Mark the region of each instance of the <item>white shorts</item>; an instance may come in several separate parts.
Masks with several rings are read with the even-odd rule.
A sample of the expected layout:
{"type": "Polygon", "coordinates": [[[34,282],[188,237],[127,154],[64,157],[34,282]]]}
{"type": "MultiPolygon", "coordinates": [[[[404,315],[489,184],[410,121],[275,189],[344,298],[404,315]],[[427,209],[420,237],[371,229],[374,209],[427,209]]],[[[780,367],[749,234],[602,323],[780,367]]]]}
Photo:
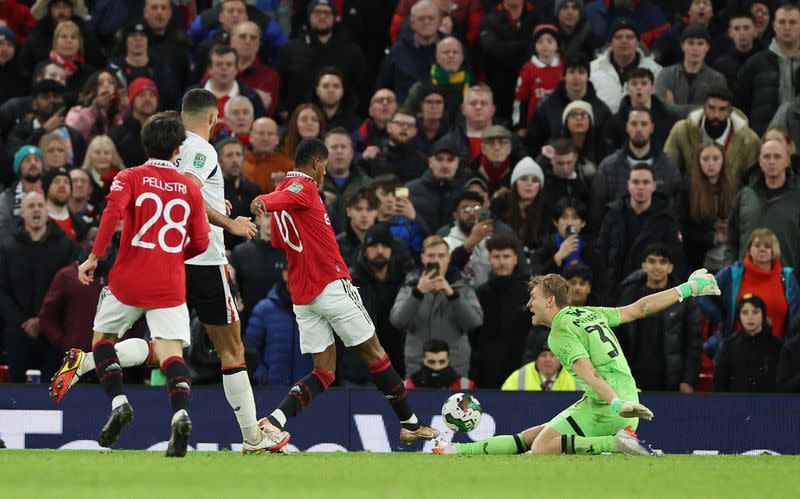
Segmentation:
{"type": "Polygon", "coordinates": [[[334,330],[341,339],[345,346],[349,347],[358,345],[368,340],[375,333],[375,328],[366,310],[363,305],[357,288],[347,279],[342,278],[329,283],[315,299],[307,304],[293,306],[299,329],[301,353],[321,353],[329,346],[334,343],[334,330]]]}
{"type": "Polygon", "coordinates": [[[144,313],[152,339],[180,340],[184,348],[190,345],[190,330],[188,309],[185,303],[174,307],[149,309],[127,305],[119,301],[108,288],[104,287],[100,294],[93,328],[95,332],[106,334],[115,334],[121,337],[144,313]]]}

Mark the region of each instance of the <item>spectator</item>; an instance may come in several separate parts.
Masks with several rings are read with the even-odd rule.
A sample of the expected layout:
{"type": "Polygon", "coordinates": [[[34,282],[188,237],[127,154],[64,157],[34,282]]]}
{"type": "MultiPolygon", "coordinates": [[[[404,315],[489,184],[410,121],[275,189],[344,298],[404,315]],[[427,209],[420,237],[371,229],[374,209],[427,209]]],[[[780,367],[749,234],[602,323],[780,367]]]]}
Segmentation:
{"type": "Polygon", "coordinates": [[[279,140],[277,123],[270,118],[259,118],[254,121],[249,136],[250,142],[249,149],[245,156],[245,161],[243,170],[244,174],[249,180],[257,185],[261,191],[265,193],[272,192],[277,185],[293,167],[293,161],[282,152],[277,150],[279,140]]]}
{"type": "Polygon", "coordinates": [[[592,32],[584,12],[584,0],[555,0],[554,7],[556,21],[561,42],[560,51],[562,58],[571,58],[579,54],[588,59],[592,57],[596,49],[602,45],[598,37],[592,32]]]}
{"type": "Polygon", "coordinates": [[[326,170],[324,185],[324,193],[327,198],[332,197],[333,209],[329,211],[333,228],[337,234],[345,230],[345,199],[349,193],[358,188],[370,184],[372,179],[365,174],[359,166],[353,164],[354,152],[350,133],[342,127],[338,127],[329,131],[325,137],[325,143],[329,152],[329,160],[326,170]]]}
{"type": "Polygon", "coordinates": [[[488,254],[488,262],[491,272],[486,281],[477,285],[476,294],[484,313],[482,326],[470,334],[472,353],[471,365],[477,385],[481,388],[500,388],[507,376],[522,364],[522,356],[528,332],[531,326],[531,315],[525,306],[530,297],[527,285],[528,275],[518,271],[517,247],[519,242],[512,236],[504,235],[494,235],[484,244],[488,254]]]}
{"type": "Polygon", "coordinates": [[[584,12],[594,33],[600,37],[612,38],[615,32],[615,28],[621,24],[629,24],[636,33],[642,44],[649,49],[665,29],[669,28],[670,24],[660,7],[655,2],[648,0],[640,0],[635,3],[625,0],[590,0],[587,4],[584,12]]]}
{"type": "Polygon", "coordinates": [[[538,153],[541,147],[554,138],[560,136],[564,123],[565,109],[571,102],[582,101],[588,103],[591,109],[593,118],[592,123],[595,128],[602,128],[611,113],[607,105],[596,94],[595,87],[589,80],[589,61],[579,54],[572,59],[565,60],[563,70],[563,80],[556,89],[542,100],[537,107],[532,119],[527,123],[527,145],[532,152],[538,153]]]}
{"type": "Polygon", "coordinates": [[[415,136],[412,142],[414,148],[429,157],[433,144],[447,133],[450,128],[448,120],[445,117],[445,93],[439,88],[434,85],[425,85],[420,88],[419,94],[420,98],[420,109],[417,115],[417,128],[418,132],[415,136]]]}
{"type": "Polygon", "coordinates": [[[524,365],[519,369],[511,373],[500,388],[504,391],[575,391],[580,389],[574,378],[563,367],[559,359],[552,352],[544,341],[539,351],[535,356],[535,360],[524,365]]]}
{"type": "Polygon", "coordinates": [[[542,244],[546,230],[544,198],[541,191],[544,187],[544,174],[540,166],[529,157],[525,157],[515,165],[511,175],[511,188],[496,192],[492,201],[492,211],[497,215],[498,219],[511,227],[516,237],[522,242],[526,256],[526,264],[531,260],[532,254],[542,244]]]}
{"type": "Polygon", "coordinates": [[[353,102],[354,96],[345,93],[344,84],[344,79],[340,71],[334,67],[325,67],[320,70],[315,89],[316,97],[315,101],[323,112],[327,124],[330,129],[342,127],[352,134],[358,126],[360,122],[353,102]]]}
{"type": "Polygon", "coordinates": [[[449,346],[446,341],[438,339],[431,339],[423,343],[421,365],[405,382],[408,389],[422,388],[433,389],[444,389],[457,390],[472,389],[476,388],[476,383],[458,372],[450,366],[450,359],[449,346]]]}
{"type": "Polygon", "coordinates": [[[129,102],[125,98],[125,87],[111,71],[102,70],[94,73],[86,80],[78,99],[78,105],[74,106],[67,112],[65,120],[66,125],[79,131],[85,140],[89,143],[95,136],[106,134],[112,126],[121,124],[129,102]]]}
{"type": "Polygon", "coordinates": [[[155,54],[159,54],[173,71],[179,89],[185,88],[189,77],[189,55],[192,51],[189,39],[180,23],[180,16],[175,16],[175,9],[171,0],[144,0],[143,19],[148,28],[149,47],[155,54]]]}
{"type": "MultiPolygon", "coordinates": [[[[7,136],[9,131],[17,121],[22,119],[28,114],[32,112],[33,97],[30,93],[34,89],[26,87],[27,95],[16,97],[12,97],[8,99],[0,105],[0,133],[4,141],[7,136]]],[[[37,69],[33,81],[33,85],[44,79],[48,79],[56,81],[62,85],[66,84],[66,72],[62,67],[50,62],[45,61],[37,65],[37,69]]],[[[21,81],[17,74],[15,78],[21,85],[27,85],[27,82],[21,81]]]]}
{"type": "Polygon", "coordinates": [[[595,283],[602,274],[601,265],[597,257],[595,243],[592,237],[582,232],[587,222],[587,211],[586,206],[580,199],[564,197],[557,201],[552,211],[552,222],[555,230],[549,237],[545,238],[541,247],[537,249],[533,256],[531,272],[534,275],[542,275],[550,273],[562,273],[567,269],[577,265],[585,265],[591,269],[595,277],[589,280],[595,283]]]}
{"type": "Polygon", "coordinates": [[[137,166],[145,163],[148,159],[140,140],[141,129],[145,121],[158,111],[160,94],[157,87],[153,81],[146,78],[137,78],[130,83],[127,93],[130,109],[125,115],[121,124],[113,126],[109,131],[108,135],[114,143],[121,157],[125,167],[137,166]]]}
{"type": "Polygon", "coordinates": [[[417,261],[422,250],[422,243],[430,229],[417,216],[416,210],[408,195],[408,188],[401,186],[396,176],[392,175],[386,175],[375,178],[370,187],[371,193],[375,196],[379,203],[378,207],[377,222],[387,226],[395,239],[401,242],[406,249],[417,261]]]}
{"type": "Polygon", "coordinates": [[[628,193],[612,203],[602,221],[597,245],[600,262],[606,273],[606,282],[607,300],[613,300],[618,286],[626,276],[638,269],[646,254],[646,248],[652,243],[658,242],[664,244],[671,253],[676,276],[682,276],[685,267],[683,258],[680,253],[679,224],[666,195],[656,189],[655,175],[652,168],[646,163],[636,163],[629,169],[628,193]]]}
{"type": "Polygon", "coordinates": [[[248,323],[245,334],[248,342],[258,353],[259,361],[251,379],[257,384],[275,386],[289,386],[312,368],[311,355],[300,353],[299,330],[292,307],[292,300],[287,283],[287,272],[284,267],[282,277],[270,290],[268,295],[256,305],[248,323]]]}
{"type": "MultiPolygon", "coordinates": [[[[227,138],[216,144],[219,163],[224,179],[224,196],[231,206],[228,216],[234,219],[241,216],[250,217],[250,204],[254,198],[262,194],[258,186],[251,182],[242,174],[245,148],[243,144],[235,138],[227,138]]],[[[229,252],[237,245],[246,241],[243,237],[236,236],[226,231],[224,235],[226,248],[229,248],[229,252]]]]}
{"type": "MultiPolygon", "coordinates": [[[[568,139],[562,138],[553,141],[550,146],[553,151],[552,161],[542,155],[540,164],[544,165],[546,188],[543,193],[544,200],[547,216],[558,216],[556,205],[562,198],[571,198],[584,200],[582,204],[591,201],[591,190],[589,182],[584,174],[583,170],[578,168],[578,150],[574,143],[568,139]]],[[[588,222],[584,212],[583,222],[588,222]]]]}
{"type": "Polygon", "coordinates": [[[275,112],[278,107],[278,101],[280,93],[280,78],[278,72],[273,68],[262,63],[258,56],[259,50],[259,41],[261,37],[261,30],[257,23],[250,21],[243,21],[235,25],[231,30],[230,45],[236,52],[238,57],[237,67],[238,71],[237,79],[253,88],[258,95],[268,116],[274,116],[275,112]]]}
{"type": "Polygon", "coordinates": [[[109,194],[112,182],[118,172],[125,168],[113,142],[108,136],[101,135],[94,138],[89,145],[84,161],[81,167],[89,173],[93,183],[93,195],[92,202],[96,205],[101,206],[105,206],[105,197],[109,194]]]}
{"type": "Polygon", "coordinates": [[[511,132],[503,126],[493,125],[482,132],[481,139],[481,154],[469,164],[472,175],[480,176],[487,183],[493,191],[501,187],[506,187],[510,185],[511,166],[512,136],[511,132]]]}
{"type": "Polygon", "coordinates": [[[736,195],[735,182],[725,163],[723,147],[715,142],[706,142],[697,150],[697,167],[689,171],[688,182],[684,182],[680,198],[681,231],[689,269],[704,267],[715,274],[725,265],[725,244],[727,240],[728,217],[731,212],[736,195]]]}
{"type": "Polygon", "coordinates": [[[763,0],[750,1],[749,12],[753,17],[755,21],[755,27],[756,37],[762,46],[767,46],[774,36],[774,32],[770,23],[770,7],[767,1],[763,0]]]}
{"type": "MultiPolygon", "coordinates": [[[[699,377],[702,340],[702,325],[699,307],[695,301],[685,300],[658,313],[637,321],[621,325],[616,329],[616,335],[629,363],[639,389],[646,391],[679,391],[683,393],[692,393],[699,377]]],[[[672,258],[666,247],[656,242],[645,249],[641,269],[632,273],[621,283],[618,304],[632,303],[638,299],[677,285],[679,281],[674,277],[672,258]]]]}
{"type": "Polygon", "coordinates": [[[254,112],[252,104],[249,99],[241,95],[232,97],[225,105],[225,119],[217,123],[216,133],[211,140],[215,142],[227,138],[232,137],[236,138],[245,148],[249,143],[249,136],[254,120],[254,112]]]}
{"type": "Polygon", "coordinates": [[[0,18],[15,34],[21,45],[34,29],[37,22],[36,18],[32,15],[28,6],[16,0],[4,0],[0,5],[0,18]]]}
{"type": "Polygon", "coordinates": [[[353,265],[359,247],[363,242],[367,232],[376,222],[378,201],[368,187],[361,187],[351,192],[346,198],[345,203],[347,222],[345,230],[338,234],[336,238],[343,258],[348,267],[353,265]]]}
{"type": "Polygon", "coordinates": [[[20,209],[22,222],[16,230],[6,232],[9,236],[0,245],[0,311],[4,321],[4,334],[10,374],[10,381],[16,383],[25,382],[27,369],[40,369],[45,379],[49,379],[59,366],[58,352],[41,336],[39,313],[45,293],[57,271],[73,261],[77,253],[77,247],[58,226],[47,218],[47,209],[44,197],[39,192],[29,192],[23,197],[20,209]]]}
{"type": "Polygon", "coordinates": [[[687,118],[679,121],[674,125],[664,146],[664,152],[683,175],[697,167],[696,158],[697,149],[703,141],[710,140],[717,142],[724,147],[726,164],[730,167],[729,173],[738,181],[749,166],[757,161],[760,142],[758,136],[748,125],[747,117],[741,114],[733,108],[733,96],[725,87],[711,89],[702,109],[691,111],[687,118]]]}
{"type": "Polygon", "coordinates": [[[567,267],[562,271],[562,275],[569,283],[572,295],[570,305],[575,307],[584,306],[592,306],[598,302],[595,291],[599,291],[599,286],[595,286],[592,269],[586,265],[582,264],[578,264],[567,267]]]}
{"type": "Polygon", "coordinates": [[[70,168],[73,166],[67,162],[67,144],[63,136],[54,131],[46,134],[39,140],[38,147],[43,152],[45,159],[45,163],[44,167],[45,171],[60,168],[70,168]]]}
{"type": "Polygon", "coordinates": [[[67,20],[59,23],[54,30],[52,48],[49,54],[49,60],[63,68],[67,75],[67,90],[70,95],[77,95],[90,75],[95,71],[94,67],[84,62],[84,41],[80,32],[80,28],[73,21],[67,20]]]}
{"type": "MultiPolygon", "coordinates": [[[[657,79],[662,67],[650,56],[646,55],[642,49],[638,47],[641,32],[634,21],[620,17],[612,24],[609,36],[610,47],[598,55],[591,63],[591,81],[594,85],[598,98],[607,104],[612,113],[616,112],[624,95],[624,83],[627,79],[628,72],[639,67],[650,69],[657,79]]],[[[645,2],[639,2],[640,6],[645,2]]],[[[587,16],[589,10],[587,6],[587,16]]]]}
{"type": "MultiPolygon", "coordinates": [[[[484,14],[480,0],[435,0],[434,2],[439,8],[441,20],[439,31],[457,36],[461,39],[465,39],[469,44],[474,46],[477,42],[479,35],[480,19],[484,14]]],[[[406,21],[410,13],[411,7],[419,0],[400,0],[391,19],[391,23],[389,32],[391,41],[395,42],[400,34],[408,31],[409,27],[406,21]]]]}
{"type": "Polygon", "coordinates": [[[645,68],[634,68],[628,73],[626,85],[626,93],[621,102],[619,110],[609,118],[605,125],[605,137],[610,146],[615,149],[623,146],[628,138],[626,134],[626,125],[630,109],[634,107],[644,107],[649,109],[654,123],[653,140],[660,150],[666,142],[668,136],[678,118],[672,111],[668,109],[664,102],[655,95],[655,79],[652,72],[645,68]]]}
{"type": "Polygon", "coordinates": [[[737,73],[747,60],[763,49],[756,32],[755,20],[752,14],[745,12],[738,13],[734,12],[728,19],[728,29],[727,33],[732,42],[724,53],[715,59],[711,66],[725,76],[728,88],[733,89],[738,88],[737,73]]]}
{"type": "MultiPolygon", "coordinates": [[[[64,86],[53,80],[41,80],[34,85],[32,89],[33,101],[32,112],[24,117],[16,123],[9,133],[6,149],[9,154],[18,150],[24,145],[28,144],[37,145],[44,134],[55,132],[69,138],[68,160],[75,164],[82,162],[86,148],[86,142],[79,131],[65,124],[64,86]]],[[[8,180],[7,171],[3,176],[8,180]]]]}
{"type": "Polygon", "coordinates": [[[434,231],[452,221],[452,214],[455,207],[457,198],[463,188],[463,180],[457,176],[459,164],[459,144],[448,134],[436,143],[428,160],[429,169],[420,178],[410,181],[407,185],[411,204],[424,226],[434,231]]]}
{"type": "Polygon", "coordinates": [[[352,135],[357,157],[367,160],[375,159],[381,149],[388,141],[388,135],[386,129],[387,124],[398,108],[395,95],[390,89],[378,89],[370,99],[368,117],[352,135]]]}
{"type": "Polygon", "coordinates": [[[754,393],[775,391],[778,358],[781,350],[781,341],[773,335],[767,318],[768,307],[760,297],[749,293],[736,302],[736,314],[739,319],[741,326],[732,337],[725,339],[720,346],[719,358],[714,370],[714,384],[716,392],[743,392],[754,393]]]}
{"type": "Polygon", "coordinates": [[[305,138],[313,137],[320,138],[324,136],[326,124],[324,116],[319,108],[313,104],[307,103],[296,107],[288,122],[284,138],[284,147],[283,152],[288,157],[293,158],[298,144],[305,138]]]}
{"type": "MultiPolygon", "coordinates": [[[[773,125],[768,128],[762,138],[762,144],[770,140],[776,140],[784,144],[790,156],[791,169],[796,173],[800,173],[800,158],[794,141],[792,137],[792,133],[787,127],[780,125],[773,125]]],[[[757,163],[752,165],[749,171],[745,174],[745,178],[752,179],[754,173],[760,169],[757,163]]]]}
{"type": "Polygon", "coordinates": [[[652,47],[652,51],[658,63],[664,67],[679,64],[685,55],[681,52],[686,35],[685,31],[690,26],[704,29],[708,35],[708,43],[711,56],[708,60],[713,60],[730,41],[724,37],[721,23],[714,22],[714,8],[711,0],[690,0],[686,15],[677,18],[675,23],[659,35],[652,47]]]}
{"type": "Polygon", "coordinates": [[[753,230],[760,227],[771,229],[781,243],[784,264],[796,268],[800,263],[800,228],[793,217],[786,218],[786,213],[796,213],[800,206],[800,189],[796,174],[792,173],[788,152],[784,144],[776,140],[769,140],[762,146],[759,163],[761,171],[755,173],[753,180],[740,191],[734,203],[728,226],[728,246],[731,259],[745,256],[745,242],[753,230]]]}
{"type": "MultiPolygon", "coordinates": [[[[711,36],[706,28],[700,25],[692,24],[682,30],[680,46],[683,53],[683,59],[681,63],[677,63],[663,68],[656,80],[656,90],[660,98],[666,103],[668,108],[682,118],[686,117],[692,109],[705,103],[709,92],[713,88],[726,86],[725,77],[705,63],[706,56],[711,48],[711,36]]],[[[709,0],[695,0],[694,5],[709,0]]]]}
{"type": "Polygon", "coordinates": [[[209,51],[209,79],[203,84],[192,85],[188,90],[196,88],[203,88],[213,93],[217,99],[218,105],[218,119],[225,119],[224,111],[225,105],[230,98],[237,95],[242,95],[248,98],[252,103],[255,117],[260,118],[265,116],[266,112],[261,99],[253,88],[237,79],[238,55],[233,48],[222,45],[216,45],[209,51]]]}
{"type": "Polygon", "coordinates": [[[27,86],[21,77],[22,69],[17,51],[18,49],[16,37],[11,29],[6,26],[0,26],[0,102],[6,102],[9,98],[22,96],[27,93],[27,86]]]}
{"type": "Polygon", "coordinates": [[[526,133],[525,125],[531,120],[539,102],[550,93],[559,85],[563,71],[564,61],[560,57],[559,35],[556,26],[549,24],[541,24],[533,31],[533,38],[534,52],[529,61],[525,62],[520,70],[516,86],[511,123],[523,137],[526,133]]]}
{"type": "Polygon", "coordinates": [[[285,110],[292,110],[300,104],[311,101],[314,91],[314,82],[313,75],[317,75],[321,68],[328,66],[336,67],[344,76],[344,87],[352,90],[354,95],[362,102],[367,101],[369,85],[365,82],[366,67],[364,55],[358,45],[349,40],[343,30],[335,24],[335,7],[331,0],[313,0],[308,3],[307,30],[286,44],[281,51],[279,69],[281,80],[281,103],[285,110]]]}
{"type": "Polygon", "coordinates": [[[403,283],[408,263],[405,250],[396,252],[397,248],[403,249],[392,236],[385,224],[377,224],[370,228],[365,235],[363,243],[356,252],[355,258],[350,270],[354,285],[358,288],[363,304],[375,327],[376,335],[401,377],[406,375],[404,354],[405,342],[405,332],[395,327],[390,320],[391,309],[403,283]]]}
{"type": "Polygon", "coordinates": [[[147,78],[153,81],[159,90],[161,109],[173,109],[178,106],[178,102],[181,96],[178,80],[173,71],[163,59],[149,50],[149,40],[146,25],[141,21],[136,21],[125,26],[122,31],[121,38],[122,49],[120,56],[111,60],[108,67],[122,84],[123,88],[129,85],[138,78],[147,78]]]}
{"type": "Polygon", "coordinates": [[[129,0],[122,2],[118,0],[96,0],[94,6],[91,10],[91,18],[89,22],[89,28],[104,46],[113,46],[114,37],[118,30],[123,27],[126,22],[141,15],[144,4],[144,0],[129,0]]]}
{"type": "Polygon", "coordinates": [[[446,36],[436,44],[435,63],[429,70],[429,76],[422,78],[411,87],[405,100],[403,107],[414,113],[418,112],[422,106],[422,100],[429,92],[434,91],[441,95],[444,100],[444,115],[448,125],[454,125],[462,121],[461,110],[464,94],[473,84],[473,74],[466,68],[462,43],[456,38],[452,36],[446,36]]]}
{"type": "Polygon", "coordinates": [[[15,152],[13,160],[13,174],[16,180],[0,193],[0,234],[12,234],[18,224],[22,201],[26,194],[33,192],[42,192],[42,178],[44,166],[44,155],[37,146],[24,146],[15,152]]]}
{"type": "Polygon", "coordinates": [[[259,233],[257,238],[247,243],[236,246],[230,258],[230,267],[234,270],[234,274],[240,295],[242,308],[240,316],[245,330],[254,307],[266,297],[275,284],[282,280],[282,273],[286,268],[286,257],[283,251],[273,246],[271,240],[270,220],[272,215],[268,214],[259,220],[259,233]]]}
{"type": "Polygon", "coordinates": [[[386,126],[389,142],[374,159],[365,162],[365,166],[371,177],[374,177],[388,173],[396,175],[400,181],[404,183],[420,177],[427,169],[427,157],[413,147],[412,141],[417,132],[416,125],[416,120],[413,115],[402,109],[398,109],[386,126]]]}
{"type": "Polygon", "coordinates": [[[651,112],[645,107],[635,107],[629,109],[626,126],[627,143],[600,163],[597,173],[593,179],[592,208],[593,221],[601,221],[608,208],[607,205],[625,194],[628,188],[627,184],[630,171],[634,164],[645,163],[652,169],[655,178],[657,190],[671,198],[676,195],[681,181],[680,174],[669,157],[663,153],[652,141],[654,126],[651,112]]]}
{"type": "Polygon", "coordinates": [[[447,244],[441,236],[433,235],[425,239],[421,258],[423,266],[421,271],[412,272],[401,289],[392,308],[390,318],[392,324],[407,334],[405,348],[406,372],[415,372],[419,370],[423,344],[430,339],[438,339],[446,341],[450,345],[451,351],[452,365],[456,372],[469,372],[470,346],[466,333],[482,323],[483,313],[478,303],[474,290],[460,278],[457,271],[449,271],[449,252],[447,244]]]}
{"type": "Polygon", "coordinates": [[[740,69],[737,75],[737,105],[749,119],[750,126],[758,134],[762,134],[781,104],[790,103],[798,93],[799,88],[795,84],[795,66],[800,58],[800,7],[792,3],[784,3],[776,9],[773,25],[775,36],[768,48],[751,57],[740,69]]]}
{"type": "MultiPolygon", "coordinates": [[[[562,128],[560,136],[570,139],[576,146],[579,152],[579,167],[587,177],[593,177],[599,164],[610,152],[600,129],[596,124],[592,108],[586,101],[572,101],[564,110],[562,114],[562,128]]],[[[541,152],[545,153],[547,149],[543,148],[541,152]]]]}
{"type": "Polygon", "coordinates": [[[747,244],[747,256],[724,268],[717,274],[721,295],[713,298],[705,298],[699,301],[706,315],[717,330],[716,334],[708,340],[704,348],[713,357],[717,352],[719,342],[730,337],[739,325],[738,318],[735,314],[736,303],[748,294],[758,294],[767,305],[771,334],[779,338],[789,337],[796,333],[796,322],[800,308],[800,287],[791,267],[783,266],[780,261],[782,247],[774,233],[768,229],[760,228],[753,231],[747,244]]]}
{"type": "Polygon", "coordinates": [[[435,46],[438,36],[438,28],[441,21],[438,7],[430,0],[422,0],[415,3],[410,9],[410,25],[412,33],[401,35],[391,47],[387,55],[384,59],[377,77],[376,88],[389,88],[394,90],[398,100],[404,101],[412,85],[417,82],[428,78],[431,72],[431,67],[434,63],[435,46]]]}
{"type": "Polygon", "coordinates": [[[488,11],[480,21],[480,53],[485,61],[492,61],[486,66],[487,80],[496,97],[497,113],[499,118],[506,122],[510,119],[517,75],[530,54],[532,35],[534,28],[542,23],[543,19],[536,8],[525,0],[503,0],[496,9],[488,11]]]}
{"type": "Polygon", "coordinates": [[[85,240],[89,227],[81,218],[74,214],[70,213],[68,206],[72,193],[71,177],[65,168],[57,168],[45,172],[42,181],[43,192],[45,196],[48,212],[48,218],[61,228],[70,239],[77,243],[81,243],[85,240]]]}
{"type": "Polygon", "coordinates": [[[800,336],[795,336],[784,343],[780,353],[777,367],[776,384],[777,391],[788,393],[796,393],[800,392],[800,336]]]}
{"type": "Polygon", "coordinates": [[[99,218],[100,212],[91,201],[93,190],[93,184],[88,172],[80,168],[69,169],[69,174],[72,186],[72,193],[68,204],[68,208],[71,214],[75,215],[90,226],[95,224],[99,218]]]}

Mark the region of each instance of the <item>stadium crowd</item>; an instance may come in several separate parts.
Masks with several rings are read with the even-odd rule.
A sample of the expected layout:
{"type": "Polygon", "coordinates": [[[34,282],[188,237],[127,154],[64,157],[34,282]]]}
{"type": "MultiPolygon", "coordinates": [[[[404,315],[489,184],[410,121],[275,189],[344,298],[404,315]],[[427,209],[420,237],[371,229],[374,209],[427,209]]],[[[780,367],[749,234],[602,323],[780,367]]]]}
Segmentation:
{"type": "MultiPolygon", "coordinates": [[[[116,250],[109,249],[89,286],[79,284],[77,267],[91,249],[106,196],[118,172],[147,160],[139,136],[142,124],[157,111],[177,108],[185,89],[205,88],[217,96],[220,119],[213,136],[232,217],[249,216],[250,201],[271,190],[292,169],[295,147],[305,137],[323,138],[331,154],[324,184],[319,187],[341,250],[383,346],[409,387],[523,390],[576,390],[576,384],[546,345],[547,329],[531,326],[527,282],[531,273],[561,272],[572,285],[572,305],[621,305],[682,282],[691,270],[704,266],[716,274],[723,296],[679,303],[655,316],[617,328],[616,333],[641,390],[678,391],[800,392],[800,287],[795,273],[800,257],[800,6],[763,0],[221,0],[0,0],[0,363],[1,381],[24,382],[27,369],[39,369],[48,380],[70,346],[90,350],[92,318],[116,250]]],[[[283,252],[272,247],[268,216],[252,242],[225,233],[232,285],[237,293],[252,383],[288,387],[311,369],[311,357],[301,354],[283,252]]],[[[218,383],[220,362],[196,319],[187,358],[195,383],[218,383]]],[[[370,375],[354,353],[340,348],[336,382],[345,386],[369,386],[370,375]]],[[[140,322],[127,334],[146,338],[146,325],[140,322]]],[[[148,373],[140,370],[127,375],[141,382],[148,373]]]]}

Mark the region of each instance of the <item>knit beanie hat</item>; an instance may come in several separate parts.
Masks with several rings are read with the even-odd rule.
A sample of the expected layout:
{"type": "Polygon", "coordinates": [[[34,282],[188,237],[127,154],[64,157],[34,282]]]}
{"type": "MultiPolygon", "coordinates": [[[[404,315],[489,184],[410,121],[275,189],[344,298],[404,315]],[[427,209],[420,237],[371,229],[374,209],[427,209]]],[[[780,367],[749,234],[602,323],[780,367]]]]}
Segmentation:
{"type": "Polygon", "coordinates": [[[592,123],[594,123],[594,119],[592,106],[588,102],[580,100],[576,100],[571,102],[567,105],[562,113],[562,125],[566,125],[567,118],[570,112],[574,110],[583,110],[588,114],[590,119],[592,123]]]}
{"type": "Polygon", "coordinates": [[[584,8],[584,4],[583,0],[556,0],[554,3],[554,16],[557,17],[559,11],[567,2],[571,2],[575,4],[581,12],[583,17],[584,8]]]}
{"type": "Polygon", "coordinates": [[[42,184],[43,192],[47,199],[49,187],[56,177],[61,176],[65,176],[69,181],[71,186],[71,179],[67,170],[62,167],[58,167],[60,168],[55,168],[46,170],[43,176],[42,180],[42,184]]]}
{"type": "Polygon", "coordinates": [[[128,88],[128,93],[129,105],[132,106],[134,101],[138,94],[145,90],[150,90],[154,92],[156,96],[156,98],[160,100],[160,93],[158,88],[154,81],[148,78],[140,77],[132,81],[128,88]]]}
{"type": "Polygon", "coordinates": [[[530,157],[525,157],[517,163],[513,169],[510,180],[511,186],[513,187],[517,180],[524,176],[536,176],[543,188],[544,186],[545,180],[542,168],[530,157]]]}
{"type": "Polygon", "coordinates": [[[45,161],[43,153],[38,147],[31,145],[26,145],[18,149],[14,156],[13,171],[16,177],[20,177],[20,170],[22,162],[27,156],[33,154],[37,155],[40,159],[42,164],[42,168],[44,168],[45,161]]]}

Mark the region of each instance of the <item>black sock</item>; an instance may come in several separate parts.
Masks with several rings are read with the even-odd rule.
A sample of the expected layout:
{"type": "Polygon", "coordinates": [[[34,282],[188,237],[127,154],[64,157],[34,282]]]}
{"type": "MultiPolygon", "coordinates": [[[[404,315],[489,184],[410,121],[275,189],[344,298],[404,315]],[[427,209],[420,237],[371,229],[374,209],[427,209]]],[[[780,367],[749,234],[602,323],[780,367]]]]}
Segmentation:
{"type": "MultiPolygon", "coordinates": [[[[319,369],[313,369],[312,372],[296,383],[290,390],[287,395],[278,407],[288,419],[297,415],[305,409],[313,400],[315,396],[321,393],[325,390],[333,383],[335,376],[333,373],[319,369]]],[[[274,417],[270,416],[269,421],[276,426],[280,428],[283,426],[274,417]]]]}
{"type": "Polygon", "coordinates": [[[97,342],[93,347],[93,356],[95,363],[97,376],[104,390],[109,398],[113,400],[117,396],[123,395],[123,372],[113,343],[105,341],[97,342]]]}
{"type": "Polygon", "coordinates": [[[372,379],[375,384],[384,394],[401,423],[403,427],[410,429],[415,429],[419,427],[419,422],[407,422],[415,418],[414,414],[409,405],[407,399],[407,391],[403,381],[392,365],[387,354],[383,358],[368,366],[372,379]]]}
{"type": "Polygon", "coordinates": [[[169,397],[171,406],[174,413],[182,409],[188,411],[191,393],[191,381],[188,368],[183,358],[179,356],[172,356],[162,362],[161,368],[167,379],[167,384],[169,392],[169,397]]]}

